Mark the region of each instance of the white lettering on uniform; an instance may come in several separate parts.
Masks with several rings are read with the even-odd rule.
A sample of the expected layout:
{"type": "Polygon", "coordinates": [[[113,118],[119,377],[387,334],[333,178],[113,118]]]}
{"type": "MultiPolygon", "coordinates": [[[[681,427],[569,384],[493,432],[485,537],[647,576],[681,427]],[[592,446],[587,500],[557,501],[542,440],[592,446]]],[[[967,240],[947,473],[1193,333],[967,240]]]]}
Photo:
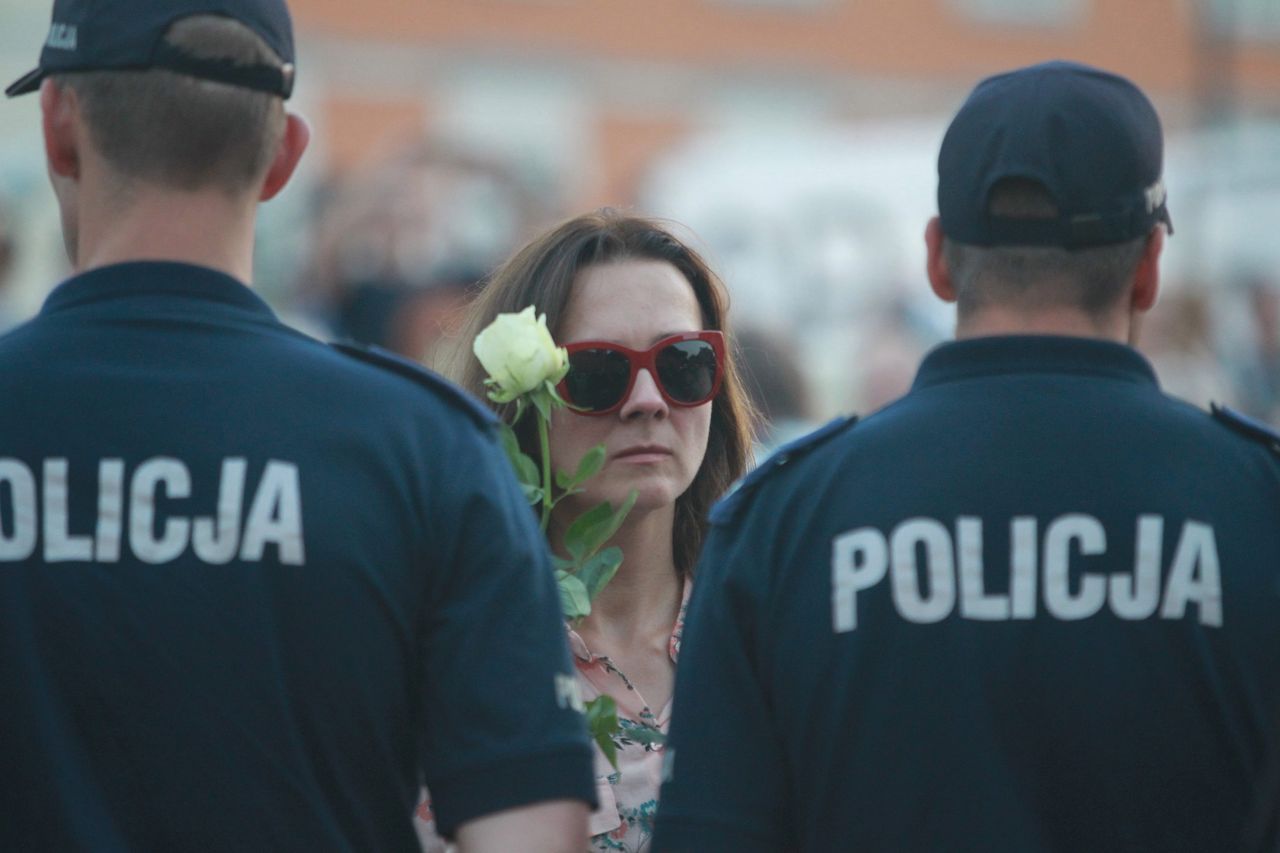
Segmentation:
{"type": "Polygon", "coordinates": [[[917,518],[901,522],[890,536],[893,600],[901,616],[909,621],[923,623],[937,622],[949,615],[954,606],[956,596],[951,538],[946,528],[935,519],[917,518]],[[922,547],[924,551],[926,571],[928,575],[928,594],[923,593],[920,583],[921,578],[917,563],[917,550],[922,547]]]}
{"type": "Polygon", "coordinates": [[[92,559],[92,540],[87,536],[74,536],[69,533],[68,486],[68,460],[64,458],[44,459],[43,470],[43,516],[44,556],[46,562],[87,561],[92,559]]]}
{"type": "Polygon", "coordinates": [[[857,626],[857,593],[878,584],[885,576],[888,566],[888,550],[884,535],[878,530],[867,527],[842,534],[833,541],[832,552],[832,604],[834,629],[838,633],[854,630],[857,626]]]}
{"type": "Polygon", "coordinates": [[[1093,556],[1105,553],[1106,545],[1105,530],[1097,519],[1081,514],[1069,514],[1054,520],[1046,530],[1044,548],[1044,594],[1046,608],[1054,617],[1065,620],[1084,619],[1097,613],[1106,602],[1107,587],[1106,579],[1100,576],[1082,573],[1078,592],[1072,594],[1069,588],[1069,572],[1072,542],[1077,542],[1081,556],[1093,556]]]}
{"type": "Polygon", "coordinates": [[[105,459],[99,461],[99,494],[94,556],[96,562],[116,562],[120,559],[124,512],[123,503],[124,461],[120,459],[105,459]]]}
{"type": "Polygon", "coordinates": [[[297,465],[273,460],[269,462],[252,504],[246,525],[240,555],[240,560],[253,561],[262,559],[265,545],[270,542],[277,545],[280,562],[287,565],[302,565],[304,561],[301,500],[297,465]]]}
{"type": "Polygon", "coordinates": [[[557,705],[563,709],[570,709],[581,713],[585,713],[585,706],[581,694],[580,686],[575,676],[561,673],[557,673],[554,677],[554,683],[557,705]]]}
{"type": "Polygon", "coordinates": [[[31,468],[20,459],[0,458],[0,562],[16,562],[31,559],[43,537],[43,561],[49,563],[75,561],[120,562],[126,539],[133,556],[146,563],[161,564],[178,559],[190,546],[197,560],[218,566],[239,558],[246,561],[262,561],[267,544],[277,546],[280,563],[303,566],[305,559],[299,470],[293,463],[269,459],[254,496],[241,538],[241,521],[245,498],[248,461],[240,456],[222,460],[215,515],[192,519],[176,513],[159,518],[160,497],[174,501],[189,499],[193,495],[191,472],[180,459],[160,457],[145,460],[133,471],[126,490],[126,463],[118,457],[98,460],[96,513],[92,535],[72,535],[70,471],[67,458],[56,457],[42,460],[39,485],[31,468]]]}
{"type": "Polygon", "coordinates": [[[163,532],[157,537],[155,530],[157,497],[162,487],[169,498],[179,499],[189,497],[191,488],[190,473],[181,461],[169,458],[154,458],[143,463],[134,473],[131,488],[129,539],[132,552],[139,559],[147,563],[158,564],[175,560],[187,547],[190,522],[183,518],[168,518],[164,521],[163,532]]]}
{"type": "Polygon", "coordinates": [[[240,537],[240,524],[247,467],[247,460],[243,458],[228,458],[223,461],[216,518],[203,517],[195,519],[192,534],[192,547],[197,557],[207,563],[218,565],[230,562],[236,555],[240,537]]]}
{"type": "Polygon", "coordinates": [[[1218,558],[1213,528],[1203,523],[1188,522],[1183,529],[1173,562],[1161,612],[1163,618],[1183,618],[1188,602],[1197,602],[1201,624],[1218,627],[1222,626],[1222,598],[1218,558]]]}
{"type": "Polygon", "coordinates": [[[10,532],[6,534],[2,518],[0,518],[0,561],[20,561],[29,558],[34,551],[37,540],[37,518],[35,478],[30,469],[19,460],[11,459],[0,459],[0,495],[8,486],[13,514],[10,532]]]}
{"type": "Polygon", "coordinates": [[[1148,618],[1154,613],[1159,602],[1160,593],[1163,529],[1164,521],[1162,517],[1154,515],[1141,515],[1138,520],[1135,554],[1134,575],[1116,574],[1109,577],[1111,609],[1122,619],[1139,620],[1148,618]]]}
{"type": "Polygon", "coordinates": [[[962,517],[957,520],[957,548],[961,587],[960,612],[962,617],[979,620],[1009,620],[1011,611],[1009,596],[986,594],[984,573],[982,523],[980,518],[962,517]]]}
{"type": "Polygon", "coordinates": [[[1073,512],[1049,522],[1040,543],[1036,518],[1021,515],[1010,520],[1009,595],[986,591],[982,519],[965,515],[956,520],[954,550],[951,534],[941,522],[926,518],[907,519],[886,536],[877,528],[863,527],[837,535],[832,542],[832,625],[837,634],[857,629],[857,595],[890,578],[891,596],[899,615],[918,624],[941,621],[956,609],[958,585],[960,618],[987,621],[1036,618],[1038,583],[1048,616],[1067,621],[1089,618],[1108,606],[1116,617],[1138,621],[1156,616],[1166,619],[1185,619],[1188,604],[1196,603],[1201,624],[1218,627],[1224,623],[1221,578],[1214,529],[1203,522],[1185,521],[1166,578],[1162,578],[1164,517],[1149,513],[1137,517],[1132,572],[1086,573],[1087,560],[1079,565],[1077,587],[1071,589],[1072,561],[1106,554],[1107,533],[1100,521],[1092,516],[1073,512]]]}
{"type": "Polygon", "coordinates": [[[1035,617],[1036,607],[1038,561],[1037,523],[1035,517],[1014,517],[1011,523],[1011,579],[1010,583],[1011,615],[1013,619],[1031,619],[1035,617]]]}

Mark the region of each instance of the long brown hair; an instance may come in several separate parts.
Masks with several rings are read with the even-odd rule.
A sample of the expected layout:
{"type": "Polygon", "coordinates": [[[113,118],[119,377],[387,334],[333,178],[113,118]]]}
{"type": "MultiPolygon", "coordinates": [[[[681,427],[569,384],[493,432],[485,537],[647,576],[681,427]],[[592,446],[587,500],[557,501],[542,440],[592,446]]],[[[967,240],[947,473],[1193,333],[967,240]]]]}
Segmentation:
{"type": "MultiPolygon", "coordinates": [[[[723,285],[701,256],[657,221],[604,209],[569,219],[525,245],[490,277],[472,304],[452,370],[455,379],[498,412],[508,423],[514,413],[511,406],[498,406],[488,401],[484,387],[485,371],[469,349],[474,336],[500,314],[518,312],[531,305],[546,316],[549,330],[557,341],[578,274],[587,267],[626,260],[650,260],[671,263],[691,285],[700,307],[705,328],[724,331],[729,344],[724,379],[713,406],[706,454],[689,489],[676,500],[673,551],[677,570],[686,577],[692,573],[709,525],[707,516],[711,506],[745,470],[750,459],[754,414],[739,377],[734,343],[726,323],[727,295],[723,285]]],[[[529,419],[515,426],[524,451],[537,459],[539,455],[529,419]]]]}

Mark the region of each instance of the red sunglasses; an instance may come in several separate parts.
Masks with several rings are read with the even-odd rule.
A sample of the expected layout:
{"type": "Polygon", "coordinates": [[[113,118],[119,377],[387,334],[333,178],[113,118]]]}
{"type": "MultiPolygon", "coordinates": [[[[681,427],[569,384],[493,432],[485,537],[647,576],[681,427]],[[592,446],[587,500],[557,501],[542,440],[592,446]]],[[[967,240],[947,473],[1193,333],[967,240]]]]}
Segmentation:
{"type": "Polygon", "coordinates": [[[646,350],[640,351],[613,343],[600,341],[583,341],[566,345],[570,369],[556,389],[577,413],[588,415],[606,415],[620,408],[631,392],[640,369],[648,370],[663,398],[674,407],[692,407],[702,405],[715,397],[723,379],[725,354],[723,333],[714,329],[673,335],[662,339],[646,350]]]}

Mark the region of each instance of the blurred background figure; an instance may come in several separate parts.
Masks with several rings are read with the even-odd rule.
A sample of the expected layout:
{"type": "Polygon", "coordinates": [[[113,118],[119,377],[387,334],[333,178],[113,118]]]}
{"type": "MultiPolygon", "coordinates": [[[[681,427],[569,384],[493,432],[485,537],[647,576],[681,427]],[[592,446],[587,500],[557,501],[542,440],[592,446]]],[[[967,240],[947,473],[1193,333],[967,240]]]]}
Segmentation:
{"type": "Polygon", "coordinates": [[[0,335],[18,323],[20,316],[15,306],[12,305],[12,292],[10,287],[16,252],[16,237],[14,233],[14,222],[4,198],[0,196],[0,335]]]}
{"type": "Polygon", "coordinates": [[[868,414],[895,400],[908,391],[915,377],[913,366],[938,339],[938,329],[918,311],[919,304],[900,295],[887,298],[876,308],[873,321],[862,338],[859,358],[862,370],[862,384],[860,389],[861,413],[868,414]]]}
{"type": "Polygon", "coordinates": [[[537,220],[540,209],[535,199],[502,164],[417,138],[384,160],[329,179],[314,190],[310,255],[295,282],[293,296],[303,314],[324,336],[378,345],[418,361],[434,364],[440,340],[453,328],[470,289],[505,256],[512,244],[537,220]]]}
{"type": "MultiPolygon", "coordinates": [[[[651,0],[647,3],[365,0],[299,0],[295,4],[306,70],[294,99],[316,128],[314,156],[294,192],[266,209],[259,289],[279,311],[313,334],[378,342],[430,362],[438,332],[448,333],[452,285],[487,274],[519,244],[577,210],[612,207],[687,224],[686,238],[724,275],[739,322],[791,343],[817,423],[846,412],[867,413],[906,390],[902,368],[945,336],[951,313],[921,296],[923,245],[918,225],[934,210],[934,158],[946,120],[977,78],[1047,58],[1075,59],[1117,70],[1149,91],[1165,121],[1169,194],[1178,200],[1180,232],[1164,260],[1165,280],[1193,285],[1204,301],[1199,342],[1179,358],[1198,398],[1246,404],[1241,382],[1258,389],[1254,352],[1240,343],[1257,337],[1252,291],[1236,285],[1241,270],[1280,270],[1280,245],[1268,231],[1280,217],[1280,4],[1270,0],[1147,0],[1141,3],[1047,0],[651,0]]],[[[56,215],[39,194],[43,176],[30,121],[0,122],[0,186],[22,219],[23,259],[12,278],[19,313],[35,310],[58,261],[43,235],[56,231],[56,215]]],[[[0,53],[18,74],[22,47],[43,36],[48,20],[26,0],[0,0],[0,53]]],[[[1171,300],[1155,308],[1147,328],[1156,335],[1164,312],[1194,311],[1171,300]]]]}
{"type": "Polygon", "coordinates": [[[1156,368],[1162,388],[1168,393],[1205,409],[1211,401],[1236,405],[1237,397],[1234,383],[1214,353],[1211,303],[1204,284],[1184,285],[1181,290],[1160,296],[1157,310],[1153,310],[1140,335],[1140,348],[1156,368]]]}
{"type": "Polygon", "coordinates": [[[759,416],[755,451],[756,459],[760,461],[779,447],[814,429],[819,424],[812,416],[806,377],[793,348],[784,340],[759,329],[747,328],[739,331],[737,337],[745,390],[759,416]]]}
{"type": "Polygon", "coordinates": [[[1251,416],[1280,425],[1280,286],[1273,280],[1258,278],[1250,281],[1246,287],[1247,303],[1252,324],[1245,337],[1246,350],[1237,363],[1238,378],[1241,409],[1251,416]]]}

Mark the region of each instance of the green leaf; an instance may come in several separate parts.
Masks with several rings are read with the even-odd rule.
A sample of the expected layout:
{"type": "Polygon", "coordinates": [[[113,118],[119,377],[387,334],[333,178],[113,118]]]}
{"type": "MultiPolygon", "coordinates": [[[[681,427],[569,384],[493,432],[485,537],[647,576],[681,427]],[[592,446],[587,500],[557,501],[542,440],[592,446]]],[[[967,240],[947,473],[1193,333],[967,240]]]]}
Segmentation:
{"type": "Polygon", "coordinates": [[[543,494],[543,490],[539,487],[521,483],[520,486],[525,500],[532,506],[538,505],[542,500],[543,494]]]}
{"type": "Polygon", "coordinates": [[[499,423],[499,437],[501,445],[510,459],[517,454],[521,453],[517,436],[511,426],[505,423],[499,423]]]}
{"type": "Polygon", "coordinates": [[[585,490],[581,488],[576,488],[561,492],[558,496],[553,499],[552,504],[553,508],[565,499],[574,495],[583,493],[585,490]]]}
{"type": "Polygon", "coordinates": [[[558,572],[568,572],[573,568],[574,564],[573,562],[553,554],[551,558],[554,569],[558,572]]]}
{"type": "MultiPolygon", "coordinates": [[[[549,396],[554,406],[561,408],[567,408],[569,404],[560,396],[556,387],[556,383],[548,381],[545,386],[549,396]]],[[[565,373],[568,372],[566,367],[565,373]]]]}
{"type": "Polygon", "coordinates": [[[541,493],[542,487],[540,473],[536,464],[532,458],[522,452],[512,459],[515,467],[518,480],[523,484],[530,487],[537,488],[541,493]]]}
{"type": "Polygon", "coordinates": [[[640,744],[645,745],[661,746],[666,743],[667,737],[663,732],[649,726],[648,725],[631,727],[626,734],[628,738],[640,744]]]}
{"type": "Polygon", "coordinates": [[[603,550],[587,559],[576,574],[586,587],[590,600],[594,601],[601,590],[606,586],[616,573],[623,559],[622,550],[616,545],[603,550]]]}
{"type": "Polygon", "coordinates": [[[606,502],[602,502],[583,513],[571,523],[565,533],[564,543],[575,565],[581,565],[587,557],[600,547],[606,539],[614,514],[611,505],[606,502]]]}
{"type": "Polygon", "coordinates": [[[583,483],[598,473],[603,466],[606,458],[606,452],[604,444],[594,446],[588,451],[580,462],[578,470],[575,475],[576,484],[583,483]]]}
{"type": "Polygon", "coordinates": [[[632,490],[614,514],[613,526],[608,535],[612,536],[621,525],[637,501],[638,495],[638,490],[632,490]]]}
{"type": "Polygon", "coordinates": [[[556,572],[556,578],[558,583],[563,615],[570,620],[575,620],[589,615],[591,608],[585,585],[575,576],[565,571],[561,570],[556,572]]]}
{"type": "Polygon", "coordinates": [[[585,482],[597,473],[603,466],[605,459],[605,446],[601,444],[590,449],[580,460],[577,471],[571,476],[562,471],[556,473],[557,485],[562,489],[567,491],[575,488],[585,482]]]}
{"type": "Polygon", "coordinates": [[[594,554],[617,530],[633,506],[638,496],[638,492],[633,490],[618,509],[614,510],[609,502],[604,502],[586,511],[570,525],[565,534],[565,545],[576,564],[581,565],[586,558],[594,554]]]}
{"type": "Polygon", "coordinates": [[[520,448],[518,440],[512,428],[505,423],[500,425],[499,434],[501,443],[520,483],[526,487],[526,498],[529,493],[529,488],[539,489],[539,499],[541,499],[541,478],[536,464],[531,457],[524,453],[520,448]]]}
{"type": "Polygon", "coordinates": [[[593,739],[615,770],[618,769],[615,744],[613,738],[619,731],[616,703],[612,698],[606,695],[602,695],[586,703],[585,708],[588,729],[593,739]]]}
{"type": "Polygon", "coordinates": [[[617,710],[615,700],[607,695],[601,695],[585,703],[585,712],[588,725],[594,728],[607,726],[616,731],[618,726],[617,710]]]}

